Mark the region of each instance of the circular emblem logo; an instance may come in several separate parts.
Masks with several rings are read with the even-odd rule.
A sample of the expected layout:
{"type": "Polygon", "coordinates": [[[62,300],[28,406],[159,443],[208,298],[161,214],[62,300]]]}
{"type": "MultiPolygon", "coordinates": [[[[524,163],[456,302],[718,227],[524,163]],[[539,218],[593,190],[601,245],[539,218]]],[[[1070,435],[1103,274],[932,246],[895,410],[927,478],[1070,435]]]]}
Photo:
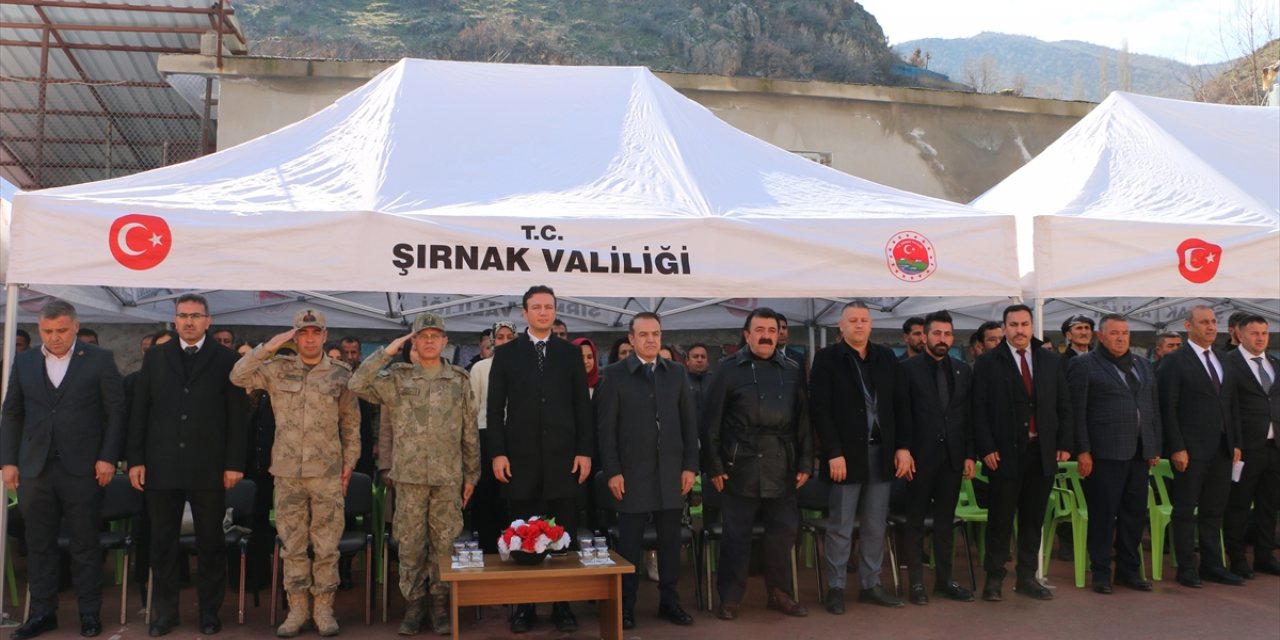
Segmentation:
{"type": "Polygon", "coordinates": [[[1222,255],[1222,247],[1197,238],[1188,238],[1177,247],[1179,272],[1184,279],[1197,284],[1205,283],[1213,279],[1219,267],[1222,255]]]}
{"type": "Polygon", "coordinates": [[[932,243],[922,234],[912,231],[903,231],[892,236],[886,246],[886,257],[889,270],[895,277],[908,282],[918,282],[927,278],[937,270],[937,258],[932,243]]]}
{"type": "Polygon", "coordinates": [[[129,214],[116,219],[111,225],[109,235],[109,244],[113,257],[124,267],[139,271],[154,268],[169,255],[172,237],[166,221],[160,217],[138,214],[129,214]]]}

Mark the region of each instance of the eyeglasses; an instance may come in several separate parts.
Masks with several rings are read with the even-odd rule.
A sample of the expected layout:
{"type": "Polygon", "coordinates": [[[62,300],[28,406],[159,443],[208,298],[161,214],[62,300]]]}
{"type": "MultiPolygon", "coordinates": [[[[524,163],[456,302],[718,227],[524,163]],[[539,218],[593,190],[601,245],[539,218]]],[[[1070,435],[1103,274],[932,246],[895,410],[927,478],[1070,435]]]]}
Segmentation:
{"type": "Polygon", "coordinates": [[[176,318],[180,320],[201,320],[210,317],[209,314],[201,313],[177,313],[176,318]]]}

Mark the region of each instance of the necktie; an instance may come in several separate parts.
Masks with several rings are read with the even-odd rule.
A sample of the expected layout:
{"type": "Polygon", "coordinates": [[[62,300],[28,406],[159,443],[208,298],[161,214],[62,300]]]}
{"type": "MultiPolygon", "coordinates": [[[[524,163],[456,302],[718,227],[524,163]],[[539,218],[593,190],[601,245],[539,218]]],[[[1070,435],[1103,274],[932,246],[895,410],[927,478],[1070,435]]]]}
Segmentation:
{"type": "Polygon", "coordinates": [[[187,356],[193,356],[198,352],[198,347],[194,346],[187,346],[184,350],[187,356]]]}
{"type": "MultiPolygon", "coordinates": [[[[1026,349],[1018,349],[1017,353],[1020,359],[1020,369],[1026,391],[1030,398],[1034,398],[1034,390],[1031,372],[1026,356],[1026,349]]],[[[1029,418],[1029,434],[1032,438],[1037,436],[1035,413],[1033,403],[1029,418]]]]}
{"type": "Polygon", "coordinates": [[[545,341],[535,342],[535,348],[537,355],[539,371],[545,371],[546,351],[546,345],[545,341]]]}
{"type": "Polygon", "coordinates": [[[940,403],[944,411],[949,407],[949,390],[946,369],[947,363],[943,361],[936,363],[936,370],[935,368],[937,389],[940,403]]]}
{"type": "Polygon", "coordinates": [[[646,371],[646,375],[651,382],[654,380],[655,372],[656,362],[650,362],[645,365],[646,371]]]}
{"type": "Polygon", "coordinates": [[[1261,356],[1257,356],[1251,358],[1256,364],[1260,381],[1264,391],[1269,391],[1273,384],[1273,380],[1271,379],[1263,365],[1263,360],[1261,356]]]}
{"type": "Polygon", "coordinates": [[[1206,349],[1203,353],[1207,368],[1216,390],[1221,390],[1221,380],[1213,363],[1210,357],[1210,350],[1206,349]]]}

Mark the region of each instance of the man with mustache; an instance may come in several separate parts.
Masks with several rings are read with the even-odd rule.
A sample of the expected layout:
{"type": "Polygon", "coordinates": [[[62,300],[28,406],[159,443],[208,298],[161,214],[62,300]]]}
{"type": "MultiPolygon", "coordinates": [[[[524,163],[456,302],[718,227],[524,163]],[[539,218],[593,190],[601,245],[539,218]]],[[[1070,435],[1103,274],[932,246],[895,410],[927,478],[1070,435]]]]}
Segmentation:
{"type": "Polygon", "coordinates": [[[779,330],[778,314],[768,308],[759,308],[748,314],[743,333],[746,346],[723,362],[706,399],[704,418],[708,428],[708,475],[716,492],[722,492],[723,539],[720,547],[718,585],[721,605],[717,616],[724,620],[736,620],[745,591],[753,525],[758,514],[762,514],[765,530],[765,580],[768,591],[768,606],[791,616],[807,616],[807,611],[791,594],[790,555],[798,533],[799,517],[796,492],[809,478],[812,467],[812,444],[801,368],[777,350],[779,330]]]}

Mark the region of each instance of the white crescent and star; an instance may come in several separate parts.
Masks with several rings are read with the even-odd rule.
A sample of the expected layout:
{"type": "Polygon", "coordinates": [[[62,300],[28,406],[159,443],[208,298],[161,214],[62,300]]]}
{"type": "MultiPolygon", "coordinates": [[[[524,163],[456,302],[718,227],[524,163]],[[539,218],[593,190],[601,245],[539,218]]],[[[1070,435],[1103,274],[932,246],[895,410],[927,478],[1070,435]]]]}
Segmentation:
{"type": "Polygon", "coordinates": [[[1205,265],[1214,262],[1216,256],[1207,249],[1203,247],[1192,247],[1185,250],[1183,256],[1185,264],[1185,269],[1190,272],[1197,272],[1202,270],[1203,266],[1194,266],[1194,259],[1196,252],[1200,251],[1207,252],[1208,256],[1204,260],[1205,265]]]}
{"type": "Polygon", "coordinates": [[[150,248],[156,247],[162,244],[163,240],[161,235],[151,232],[151,236],[148,240],[151,246],[140,250],[135,249],[130,246],[127,240],[128,233],[134,229],[142,229],[149,232],[151,231],[143,224],[135,222],[131,222],[122,226],[118,232],[116,238],[116,243],[119,250],[123,253],[130,256],[138,256],[143,254],[150,248]]]}

